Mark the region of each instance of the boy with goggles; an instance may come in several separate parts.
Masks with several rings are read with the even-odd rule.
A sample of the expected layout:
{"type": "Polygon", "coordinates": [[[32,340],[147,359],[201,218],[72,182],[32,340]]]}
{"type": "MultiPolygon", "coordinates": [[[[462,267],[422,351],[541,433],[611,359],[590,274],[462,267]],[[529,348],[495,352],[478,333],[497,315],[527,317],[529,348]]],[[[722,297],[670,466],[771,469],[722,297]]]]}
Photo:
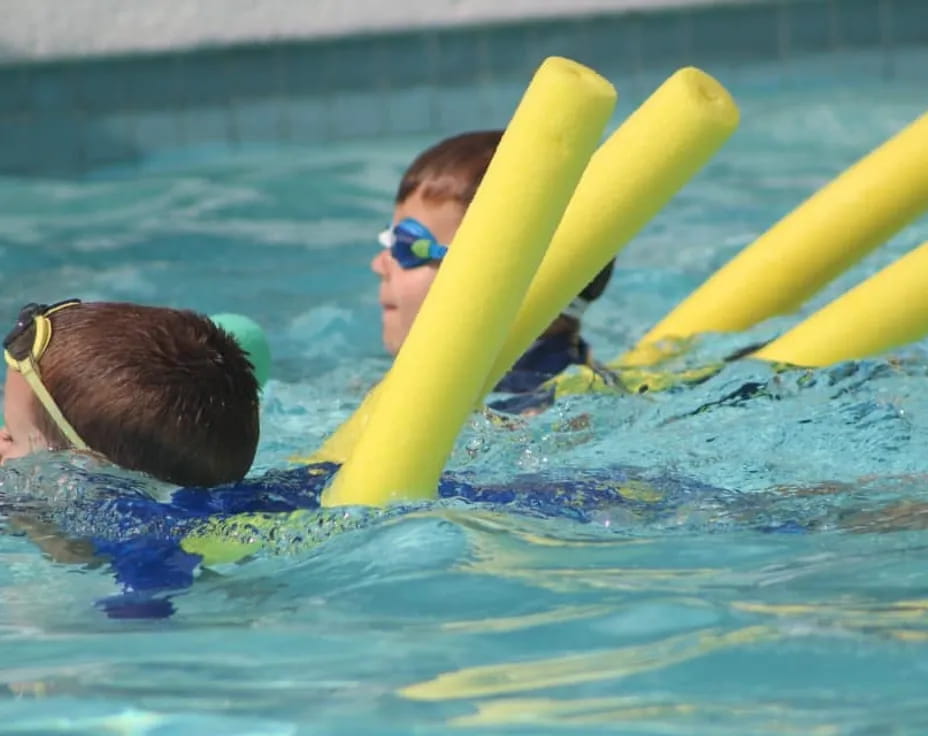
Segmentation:
{"type": "MultiPolygon", "coordinates": [[[[372,260],[371,268],[381,281],[379,294],[382,311],[382,334],[385,348],[395,356],[406,337],[436,275],[442,259],[489,165],[502,135],[501,129],[461,134],[444,140],[420,154],[403,175],[396,194],[393,224],[378,237],[383,248],[372,260]]],[[[587,306],[601,295],[611,277],[613,266],[611,261],[534,343],[496,387],[497,392],[528,394],[573,364],[592,364],[589,347],[580,335],[581,317],[587,306]]],[[[518,412],[538,407],[533,398],[527,405],[515,398],[492,406],[499,409],[518,412]]]]}
{"type": "Polygon", "coordinates": [[[206,318],[192,312],[120,303],[86,303],[70,300],[51,305],[26,304],[3,344],[7,372],[4,393],[5,426],[0,431],[0,463],[43,450],[73,449],[95,453],[126,469],[142,471],[162,481],[189,486],[212,486],[242,479],[253,462],[258,440],[258,388],[252,367],[236,340],[206,318]]]}

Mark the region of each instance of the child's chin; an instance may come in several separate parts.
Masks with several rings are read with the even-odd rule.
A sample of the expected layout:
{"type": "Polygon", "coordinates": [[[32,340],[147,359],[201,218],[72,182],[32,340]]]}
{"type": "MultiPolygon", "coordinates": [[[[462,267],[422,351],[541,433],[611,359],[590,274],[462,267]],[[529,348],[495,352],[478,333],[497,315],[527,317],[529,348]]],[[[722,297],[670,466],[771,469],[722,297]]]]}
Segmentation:
{"type": "Polygon", "coordinates": [[[384,338],[383,343],[385,350],[391,355],[395,357],[399,350],[401,343],[397,341],[386,338],[384,338]]]}
{"type": "Polygon", "coordinates": [[[395,355],[399,349],[405,336],[400,326],[396,310],[384,310],[382,317],[382,341],[385,348],[390,354],[395,355]]]}

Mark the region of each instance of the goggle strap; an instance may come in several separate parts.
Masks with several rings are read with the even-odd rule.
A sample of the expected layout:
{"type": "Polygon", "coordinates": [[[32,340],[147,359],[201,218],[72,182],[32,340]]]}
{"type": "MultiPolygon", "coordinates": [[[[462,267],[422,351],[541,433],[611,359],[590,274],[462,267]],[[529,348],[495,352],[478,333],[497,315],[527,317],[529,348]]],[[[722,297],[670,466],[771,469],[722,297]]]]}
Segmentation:
{"type": "Polygon", "coordinates": [[[44,312],[33,317],[35,334],[29,355],[21,361],[14,358],[8,350],[4,350],[4,359],[9,366],[21,374],[53,422],[69,442],[78,450],[89,450],[88,446],[63,414],[43,383],[37,362],[45,352],[51,340],[52,334],[52,325],[48,316],[65,308],[79,304],[80,300],[66,300],[46,308],[44,312]]]}
{"type": "MultiPolygon", "coordinates": [[[[51,310],[43,314],[34,316],[35,334],[31,354],[37,361],[44,354],[50,342],[52,334],[51,322],[47,319],[47,315],[53,312],[51,310]]],[[[37,364],[35,368],[37,371],[37,364]]]]}
{"type": "Polygon", "coordinates": [[[16,326],[3,341],[3,347],[7,348],[23,334],[30,326],[34,326],[35,330],[31,354],[36,361],[40,360],[50,342],[52,329],[51,322],[46,318],[50,315],[69,307],[81,304],[80,299],[68,299],[48,306],[35,304],[30,304],[24,307],[16,326]],[[27,312],[27,310],[42,310],[27,312]]]}
{"type": "Polygon", "coordinates": [[[5,359],[7,363],[21,374],[56,426],[70,443],[78,450],[88,450],[89,448],[65,417],[42,381],[38,368],[31,356],[22,361],[17,361],[5,350],[5,359]]]}

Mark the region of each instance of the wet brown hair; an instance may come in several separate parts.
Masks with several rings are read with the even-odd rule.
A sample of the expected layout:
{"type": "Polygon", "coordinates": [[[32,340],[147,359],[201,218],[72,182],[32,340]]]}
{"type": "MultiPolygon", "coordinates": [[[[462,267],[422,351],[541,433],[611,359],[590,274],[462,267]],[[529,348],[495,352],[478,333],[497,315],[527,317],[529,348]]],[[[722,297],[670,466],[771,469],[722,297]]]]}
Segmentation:
{"type": "Polygon", "coordinates": [[[464,133],[444,140],[420,153],[403,175],[396,194],[395,203],[400,204],[418,190],[426,201],[441,203],[450,200],[456,201],[466,208],[471,202],[495,152],[503,133],[502,129],[464,133]]]}
{"type": "MultiPolygon", "coordinates": [[[[495,153],[504,131],[500,130],[489,130],[463,133],[443,140],[419,154],[410,165],[402,177],[396,193],[395,204],[401,204],[416,191],[420,191],[424,200],[437,203],[456,201],[466,209],[470,205],[495,153]]],[[[612,259],[578,295],[590,303],[600,297],[612,276],[614,264],[612,259]]]]}
{"type": "MultiPolygon", "coordinates": [[[[121,303],[84,303],[50,314],[53,330],[51,342],[39,362],[43,383],[73,427],[92,450],[127,469],[141,471],[168,482],[191,486],[211,486],[243,479],[254,459],[258,438],[258,387],[252,365],[235,339],[204,316],[188,311],[121,303]]],[[[69,444],[34,397],[38,427],[54,449],[63,449],[69,444]]],[[[35,333],[30,328],[15,342],[15,349],[29,349],[35,333]]]]}

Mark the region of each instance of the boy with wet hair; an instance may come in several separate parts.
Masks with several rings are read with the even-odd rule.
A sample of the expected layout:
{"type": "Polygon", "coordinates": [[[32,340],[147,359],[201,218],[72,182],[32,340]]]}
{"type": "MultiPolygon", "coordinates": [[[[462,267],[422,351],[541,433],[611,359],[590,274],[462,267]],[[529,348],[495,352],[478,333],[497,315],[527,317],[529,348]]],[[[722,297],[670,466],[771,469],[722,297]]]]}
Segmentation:
{"type": "Polygon", "coordinates": [[[209,487],[242,479],[252,464],[258,443],[258,387],[253,368],[236,340],[205,317],[189,311],[122,303],[83,303],[71,300],[50,306],[31,304],[24,307],[14,328],[4,340],[4,356],[8,367],[4,395],[5,426],[0,431],[0,463],[42,450],[74,449],[99,454],[118,466],[148,474],[160,480],[179,485],[209,487]]]}
{"type": "MultiPolygon", "coordinates": [[[[395,199],[393,223],[378,239],[385,248],[372,259],[371,268],[379,276],[383,342],[389,353],[396,355],[405,339],[436,275],[441,261],[472,200],[502,137],[502,129],[464,133],[444,140],[421,153],[411,164],[401,179],[395,199]]],[[[551,324],[495,388],[500,392],[519,394],[532,392],[571,365],[591,363],[590,348],[580,335],[582,314],[588,305],[602,294],[611,278],[613,265],[611,261],[551,324]]]]}

